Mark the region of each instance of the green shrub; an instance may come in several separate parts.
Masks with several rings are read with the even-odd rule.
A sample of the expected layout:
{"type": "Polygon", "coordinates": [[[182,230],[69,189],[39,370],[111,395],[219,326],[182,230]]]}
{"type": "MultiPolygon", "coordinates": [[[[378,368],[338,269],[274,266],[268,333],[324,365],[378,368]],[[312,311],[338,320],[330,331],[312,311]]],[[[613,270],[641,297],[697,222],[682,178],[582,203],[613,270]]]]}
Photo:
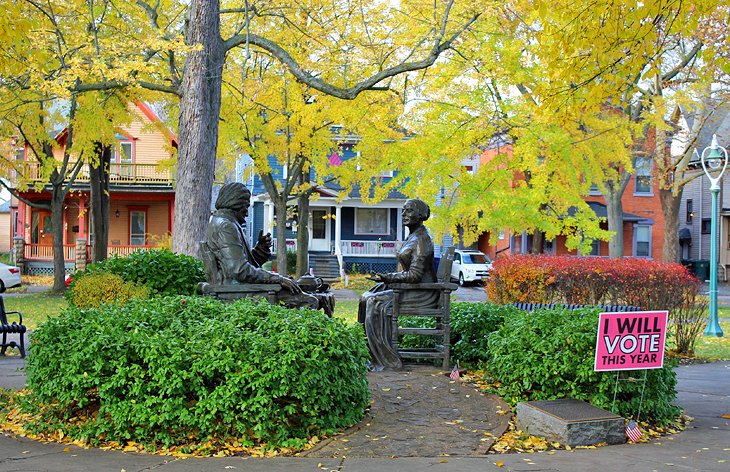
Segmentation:
{"type": "Polygon", "coordinates": [[[268,447],[301,446],[311,436],[330,433],[360,421],[369,401],[366,373],[367,350],[361,326],[350,326],[314,310],[292,310],[244,299],[227,305],[208,297],[160,297],[145,301],[133,301],[123,306],[104,306],[99,309],[71,309],[42,325],[33,335],[33,353],[27,365],[27,383],[31,393],[25,408],[39,417],[27,427],[32,431],[62,431],[71,438],[104,438],[109,441],[127,441],[166,446],[234,439],[245,445],[268,443],[268,447]]]}
{"type": "MultiPolygon", "coordinates": [[[[586,401],[601,408],[611,410],[616,380],[616,372],[597,372],[593,371],[598,317],[598,309],[567,310],[553,309],[536,311],[532,313],[517,312],[504,319],[503,325],[489,337],[489,371],[495,380],[501,383],[499,394],[513,404],[521,401],[572,398],[586,401]]],[[[637,415],[641,401],[641,419],[649,419],[661,424],[675,419],[681,410],[670,403],[676,396],[676,375],[672,368],[666,364],[663,368],[644,371],[627,371],[621,375],[641,378],[647,372],[647,382],[642,401],[642,382],[619,381],[615,413],[626,417],[637,415]]]]}
{"type": "Polygon", "coordinates": [[[148,299],[150,291],[146,286],[124,280],[121,276],[106,272],[84,273],[76,277],[72,286],[65,292],[65,297],[71,306],[82,308],[97,308],[104,304],[124,304],[133,298],[148,299]]]}
{"type": "Polygon", "coordinates": [[[488,340],[490,334],[500,328],[506,318],[513,316],[519,310],[509,305],[498,305],[490,303],[464,303],[453,303],[451,311],[451,328],[452,334],[451,339],[453,348],[451,357],[468,364],[475,364],[488,359],[488,340]]]}
{"type": "Polygon", "coordinates": [[[194,294],[199,282],[205,281],[205,274],[202,261],[187,255],[177,254],[165,249],[156,249],[148,251],[137,251],[126,257],[114,257],[89,265],[85,272],[92,273],[101,271],[114,273],[123,277],[126,281],[139,283],[147,285],[154,295],[164,296],[173,295],[187,295],[194,294]]]}

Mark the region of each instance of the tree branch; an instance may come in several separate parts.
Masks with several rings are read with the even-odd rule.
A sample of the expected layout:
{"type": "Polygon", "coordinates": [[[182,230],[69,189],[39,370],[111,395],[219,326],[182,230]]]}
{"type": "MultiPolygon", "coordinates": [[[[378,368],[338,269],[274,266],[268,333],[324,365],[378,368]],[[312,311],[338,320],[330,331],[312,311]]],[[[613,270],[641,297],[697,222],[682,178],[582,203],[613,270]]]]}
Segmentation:
{"type": "Polygon", "coordinates": [[[4,179],[0,179],[0,185],[6,189],[17,199],[21,202],[29,206],[36,208],[44,209],[50,211],[51,207],[49,203],[32,202],[32,201],[26,199],[19,194],[16,189],[11,187],[6,183],[4,179]]]}
{"type": "Polygon", "coordinates": [[[344,88],[332,85],[304,70],[289,53],[275,42],[254,34],[245,35],[241,34],[235,35],[224,42],[224,49],[227,50],[246,43],[262,48],[270,53],[286,66],[297,79],[309,86],[319,91],[338,98],[349,100],[354,100],[362,91],[375,89],[378,83],[386,79],[397,75],[406,72],[424,69],[434,64],[441,53],[450,48],[454,41],[470,26],[478,19],[481,13],[477,13],[447,40],[435,43],[428,55],[420,61],[404,62],[392,67],[382,70],[351,87],[344,88]]]}

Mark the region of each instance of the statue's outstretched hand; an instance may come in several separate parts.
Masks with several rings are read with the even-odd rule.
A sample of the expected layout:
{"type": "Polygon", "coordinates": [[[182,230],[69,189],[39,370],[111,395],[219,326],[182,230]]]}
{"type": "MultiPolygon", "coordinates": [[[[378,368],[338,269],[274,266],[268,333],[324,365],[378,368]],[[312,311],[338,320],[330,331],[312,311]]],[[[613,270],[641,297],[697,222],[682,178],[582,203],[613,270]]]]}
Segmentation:
{"type": "Polygon", "coordinates": [[[370,280],[377,282],[385,282],[385,280],[382,274],[376,273],[372,273],[367,276],[367,278],[370,280]]]}
{"type": "Polygon", "coordinates": [[[263,249],[270,250],[272,243],[271,233],[266,233],[264,236],[263,231],[264,230],[260,230],[258,235],[257,242],[257,246],[262,248],[263,249]]]}
{"type": "Polygon", "coordinates": [[[286,277],[283,277],[280,283],[284,288],[295,294],[301,294],[302,290],[297,283],[293,281],[293,280],[286,277]]]}

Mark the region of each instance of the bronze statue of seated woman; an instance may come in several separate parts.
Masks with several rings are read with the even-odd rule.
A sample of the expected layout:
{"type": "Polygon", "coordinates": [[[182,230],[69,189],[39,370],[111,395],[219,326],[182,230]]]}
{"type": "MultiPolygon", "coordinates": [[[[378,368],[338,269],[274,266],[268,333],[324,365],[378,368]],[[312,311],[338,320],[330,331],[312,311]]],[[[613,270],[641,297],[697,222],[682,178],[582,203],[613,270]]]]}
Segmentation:
{"type": "MultiPolygon", "coordinates": [[[[407,283],[432,283],[437,281],[434,266],[434,247],[432,239],[422,223],[430,217],[430,208],[426,203],[418,199],[410,199],[405,202],[402,211],[403,224],[409,228],[410,233],[397,254],[398,271],[391,273],[373,274],[370,279],[379,283],[361,296],[357,320],[364,324],[368,344],[371,355],[371,370],[400,369],[402,364],[399,354],[393,347],[392,337],[397,334],[392,333],[391,317],[393,312],[394,294],[388,284],[407,283]]],[[[400,304],[411,309],[436,307],[440,296],[439,291],[414,289],[401,293],[400,304]]]]}

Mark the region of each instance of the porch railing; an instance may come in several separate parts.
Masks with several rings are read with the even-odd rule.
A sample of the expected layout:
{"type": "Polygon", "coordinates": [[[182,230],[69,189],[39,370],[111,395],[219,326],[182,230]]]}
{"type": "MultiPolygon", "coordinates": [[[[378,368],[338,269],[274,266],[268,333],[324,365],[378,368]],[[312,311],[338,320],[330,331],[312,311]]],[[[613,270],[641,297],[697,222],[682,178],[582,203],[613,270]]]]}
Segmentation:
{"type": "MultiPolygon", "coordinates": [[[[44,244],[26,244],[24,248],[24,254],[25,260],[40,261],[52,261],[54,253],[52,245],[44,244]]],[[[136,251],[147,251],[155,248],[155,246],[145,245],[110,245],[108,248],[108,257],[117,256],[124,257],[136,251]]],[[[65,244],[63,248],[65,261],[74,262],[76,259],[76,245],[65,244]]],[[[86,251],[87,261],[90,260],[91,245],[86,245],[86,251]]]]}
{"type": "MultiPolygon", "coordinates": [[[[340,248],[343,256],[381,257],[393,257],[403,244],[403,241],[373,241],[351,240],[342,240],[340,248]]],[[[296,240],[287,240],[287,251],[296,251],[296,240]]],[[[272,250],[273,254],[277,252],[277,247],[276,240],[274,240],[272,250]]]]}
{"type": "MultiPolygon", "coordinates": [[[[159,184],[167,185],[172,184],[174,179],[171,170],[163,168],[156,164],[118,163],[112,163],[109,170],[110,184],[159,184]]],[[[43,177],[39,163],[30,161],[24,163],[25,168],[24,173],[25,178],[32,182],[45,182],[49,179],[43,177]]],[[[75,182],[89,182],[89,170],[88,165],[84,165],[76,178],[75,182]]]]}
{"type": "MultiPolygon", "coordinates": [[[[53,260],[54,251],[52,245],[44,244],[25,244],[24,251],[24,256],[25,260],[53,260]]],[[[66,244],[63,246],[64,258],[65,261],[75,261],[76,248],[75,245],[66,244]]]]}
{"type": "Polygon", "coordinates": [[[350,240],[341,240],[341,251],[344,256],[357,256],[380,257],[393,257],[402,245],[402,241],[372,241],[350,240]]]}

